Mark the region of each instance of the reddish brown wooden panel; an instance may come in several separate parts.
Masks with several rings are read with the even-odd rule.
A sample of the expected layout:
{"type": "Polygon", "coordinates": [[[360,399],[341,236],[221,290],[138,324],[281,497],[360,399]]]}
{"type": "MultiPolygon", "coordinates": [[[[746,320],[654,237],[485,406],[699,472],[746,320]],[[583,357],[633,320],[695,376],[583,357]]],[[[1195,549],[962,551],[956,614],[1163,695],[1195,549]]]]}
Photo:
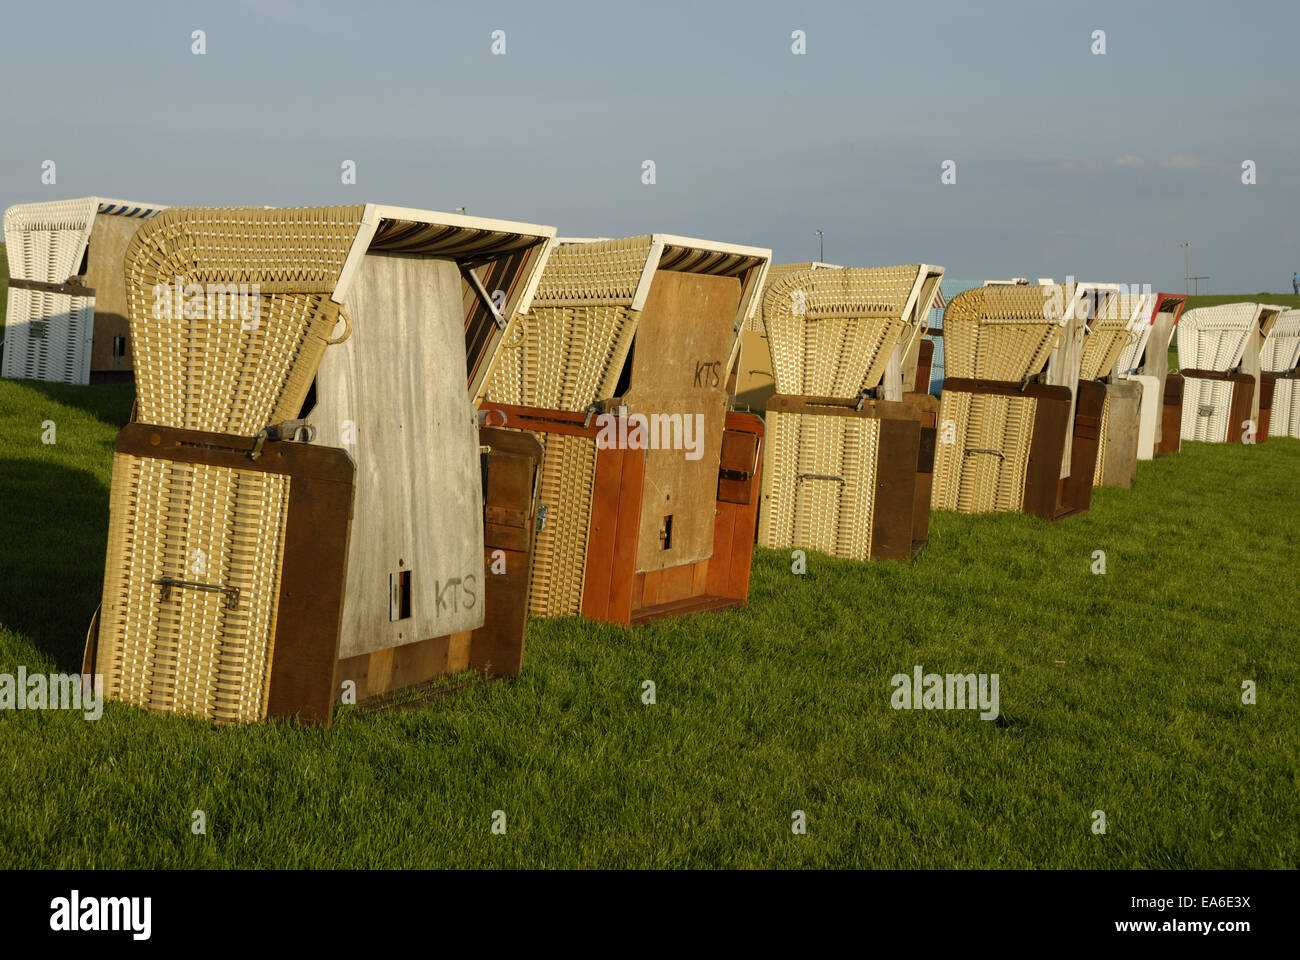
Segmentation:
{"type": "Polygon", "coordinates": [[[1180,450],[1181,434],[1182,408],[1185,383],[1184,377],[1178,374],[1169,374],[1166,378],[1161,410],[1161,438],[1153,452],[1161,454],[1176,453],[1180,450]]]}
{"type": "Polygon", "coordinates": [[[729,595],[734,561],[736,528],[740,504],[719,502],[715,518],[714,556],[707,563],[707,573],[704,588],[698,592],[722,596],[729,595]]]}
{"type": "Polygon", "coordinates": [[[635,564],[640,526],[641,500],[645,463],[644,450],[599,450],[597,457],[594,504],[599,504],[599,515],[594,508],[589,536],[582,614],[587,617],[627,625],[633,609],[632,599],[637,579],[635,564]]]}
{"type": "MultiPolygon", "coordinates": [[[[1247,435],[1247,423],[1252,419],[1256,385],[1255,377],[1248,374],[1237,374],[1232,376],[1233,384],[1228,427],[1228,442],[1245,443],[1247,435]]],[[[1258,442],[1258,425],[1256,425],[1255,438],[1258,442]]]]}
{"type": "MultiPolygon", "coordinates": [[[[708,581],[708,595],[731,598],[743,602],[747,600],[749,588],[760,498],[752,495],[747,503],[718,502],[718,515],[715,521],[715,553],[710,562],[708,581]]],[[[732,412],[728,414],[726,425],[727,431],[750,432],[756,439],[756,445],[753,474],[754,484],[761,477],[765,426],[762,420],[755,415],[732,412]]]]}
{"type": "Polygon", "coordinates": [[[693,595],[694,576],[697,563],[690,563],[637,575],[644,578],[642,605],[655,605],[675,602],[686,599],[693,595]]]}
{"type": "Polygon", "coordinates": [[[497,548],[485,548],[485,620],[483,625],[472,632],[468,666],[487,676],[518,676],[522,669],[531,556],[529,552],[502,550],[506,572],[494,573],[492,568],[501,559],[493,557],[497,548]]]}
{"type": "Polygon", "coordinates": [[[722,441],[717,499],[722,501],[743,504],[751,503],[758,474],[756,468],[759,438],[756,434],[734,430],[724,430],[722,441]]]}
{"type": "Polygon", "coordinates": [[[1273,401],[1278,373],[1263,372],[1260,379],[1260,409],[1256,439],[1256,443],[1263,443],[1267,440],[1271,418],[1271,409],[1273,401]]]}
{"type": "Polygon", "coordinates": [[[597,451],[596,465],[584,584],[582,614],[592,619],[608,619],[616,544],[619,533],[619,505],[622,488],[622,476],[626,459],[626,451],[610,449],[597,451]]]}

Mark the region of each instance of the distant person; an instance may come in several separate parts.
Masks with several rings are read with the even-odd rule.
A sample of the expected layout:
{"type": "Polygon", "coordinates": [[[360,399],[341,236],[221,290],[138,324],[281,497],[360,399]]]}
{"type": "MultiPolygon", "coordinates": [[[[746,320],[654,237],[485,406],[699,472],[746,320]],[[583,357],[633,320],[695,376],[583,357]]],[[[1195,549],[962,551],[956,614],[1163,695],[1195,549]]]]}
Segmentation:
{"type": "Polygon", "coordinates": [[[1300,294],[1300,273],[1293,272],[1293,292],[1296,294],[1300,294]]]}

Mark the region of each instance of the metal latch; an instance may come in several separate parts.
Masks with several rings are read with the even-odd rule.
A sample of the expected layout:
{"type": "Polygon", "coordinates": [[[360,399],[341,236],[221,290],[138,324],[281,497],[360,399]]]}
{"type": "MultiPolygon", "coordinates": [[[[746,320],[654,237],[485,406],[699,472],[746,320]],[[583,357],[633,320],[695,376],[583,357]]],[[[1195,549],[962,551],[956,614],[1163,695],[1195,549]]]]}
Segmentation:
{"type": "Polygon", "coordinates": [[[880,399],[881,387],[877,387],[863,390],[858,394],[855,411],[861,412],[865,403],[868,399],[872,400],[876,400],[880,399]]]}
{"type": "Polygon", "coordinates": [[[291,440],[297,442],[313,442],[316,437],[316,430],[308,421],[301,419],[295,419],[266,427],[257,434],[253,450],[249,454],[250,459],[255,460],[261,456],[264,444],[268,440],[274,441],[291,440]]]}
{"type": "Polygon", "coordinates": [[[165,602],[170,599],[172,588],[187,588],[226,594],[226,610],[238,610],[240,587],[227,587],[215,584],[208,584],[166,577],[152,581],[154,584],[162,586],[161,600],[165,602]]]}

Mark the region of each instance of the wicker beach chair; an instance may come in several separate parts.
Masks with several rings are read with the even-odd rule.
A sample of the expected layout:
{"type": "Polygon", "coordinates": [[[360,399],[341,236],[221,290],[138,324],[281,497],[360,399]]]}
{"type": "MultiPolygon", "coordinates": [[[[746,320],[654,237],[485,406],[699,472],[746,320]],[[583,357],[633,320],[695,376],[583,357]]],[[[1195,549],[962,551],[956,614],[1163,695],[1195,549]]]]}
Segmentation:
{"type": "Polygon", "coordinates": [[[92,375],[130,372],[132,365],[122,268],[126,247],[140,225],[165,207],[88,196],[80,199],[15,205],[4,211],[3,224],[10,278],[0,377],[80,384],[89,384],[92,375]]]}
{"type": "Polygon", "coordinates": [[[546,446],[540,493],[542,514],[532,570],[529,611],[540,616],[578,615],[630,626],[660,617],[741,604],[747,599],[758,497],[755,489],[763,451],[763,422],[756,416],[728,411],[727,381],[739,348],[739,332],[768,267],[769,251],[659,234],[612,240],[560,243],[551,256],[529,311],[512,318],[481,394],[481,409],[489,424],[533,432],[546,446]]]}
{"type": "Polygon", "coordinates": [[[277,210],[172,208],[147,222],[125,254],[127,302],[136,354],[137,420],[121,434],[115,456],[103,605],[86,651],[109,696],[152,709],[236,721],[291,715],[328,723],[335,702],[358,702],[472,666],[495,673],[518,673],[524,598],[532,538],[531,487],[541,451],[513,436],[496,437],[476,425],[471,385],[484,374],[511,312],[526,306],[553,239],[551,228],[370,205],[277,210]]]}
{"type": "Polygon", "coordinates": [[[1183,440],[1254,443],[1259,439],[1261,354],[1264,342],[1284,309],[1273,305],[1244,302],[1195,309],[1185,313],[1178,327],[1177,342],[1179,367],[1185,382],[1181,434],[1183,440]]]}
{"type": "Polygon", "coordinates": [[[1261,405],[1258,440],[1268,437],[1300,437],[1300,391],[1296,390],[1300,360],[1300,311],[1288,310],[1280,316],[1267,336],[1261,354],[1261,405]]]}
{"type": "Polygon", "coordinates": [[[1078,381],[1079,360],[1083,350],[1083,322],[1097,300],[1090,287],[1013,283],[969,289],[952,298],[944,315],[945,377],[941,400],[932,507],[963,512],[1022,511],[1052,520],[1078,512],[1082,485],[1090,492],[1104,391],[1100,385],[1078,381]],[[1071,426],[1080,474],[1074,477],[1062,467],[1071,426]],[[1059,346],[1064,331],[1078,337],[1070,353],[1064,355],[1059,346]],[[1045,369],[1055,357],[1057,383],[1047,382],[1052,371],[1045,369]]]}
{"type": "Polygon", "coordinates": [[[807,270],[787,272],[765,290],[762,313],[770,343],[776,392],[767,402],[768,466],[763,475],[759,543],[774,549],[807,548],[851,559],[912,559],[928,539],[930,488],[937,403],[926,389],[916,391],[920,358],[917,346],[944,270],[924,264],[870,269],[807,270]]]}

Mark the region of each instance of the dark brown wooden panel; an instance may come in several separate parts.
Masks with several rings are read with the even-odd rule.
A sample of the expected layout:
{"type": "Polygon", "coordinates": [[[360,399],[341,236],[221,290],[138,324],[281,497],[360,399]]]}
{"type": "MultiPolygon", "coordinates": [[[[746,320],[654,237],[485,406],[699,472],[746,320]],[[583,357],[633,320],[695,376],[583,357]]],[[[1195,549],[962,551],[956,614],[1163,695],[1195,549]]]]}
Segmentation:
{"type": "Polygon", "coordinates": [[[1074,425],[1071,442],[1071,475],[1059,479],[1059,495],[1055,518],[1060,519],[1086,512],[1090,506],[1100,441],[1101,422],[1106,394],[1105,384],[1098,381],[1079,381],[1077,386],[1074,425]]]}

